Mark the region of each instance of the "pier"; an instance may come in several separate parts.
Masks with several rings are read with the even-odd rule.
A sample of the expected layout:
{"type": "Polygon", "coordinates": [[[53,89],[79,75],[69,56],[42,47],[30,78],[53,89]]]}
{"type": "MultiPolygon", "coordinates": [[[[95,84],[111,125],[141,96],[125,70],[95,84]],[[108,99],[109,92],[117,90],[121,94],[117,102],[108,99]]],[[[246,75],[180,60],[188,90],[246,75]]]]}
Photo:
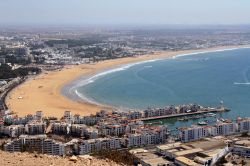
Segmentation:
{"type": "Polygon", "coordinates": [[[152,120],[163,119],[172,118],[185,116],[194,115],[202,114],[211,113],[217,113],[230,111],[231,110],[223,107],[221,108],[205,108],[205,110],[200,110],[196,112],[182,113],[173,114],[167,115],[156,116],[146,117],[141,118],[140,120],[145,121],[152,120]]]}

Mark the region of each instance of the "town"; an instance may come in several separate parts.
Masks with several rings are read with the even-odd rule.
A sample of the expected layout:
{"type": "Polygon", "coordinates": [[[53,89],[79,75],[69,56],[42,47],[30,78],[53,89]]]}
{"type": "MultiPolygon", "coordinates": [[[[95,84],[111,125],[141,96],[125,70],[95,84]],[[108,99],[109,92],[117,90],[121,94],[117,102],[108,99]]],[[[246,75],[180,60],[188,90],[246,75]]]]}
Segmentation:
{"type": "MultiPolygon", "coordinates": [[[[148,109],[141,111],[132,111],[126,112],[108,111],[102,110],[95,115],[86,116],[72,115],[70,111],[66,111],[61,119],[50,117],[45,117],[42,111],[37,111],[35,115],[28,115],[24,117],[19,117],[6,110],[1,110],[0,134],[3,140],[3,150],[10,152],[22,152],[26,151],[52,155],[66,156],[91,154],[109,150],[119,150],[126,149],[132,155],[143,165],[152,164],[153,161],[158,164],[197,165],[214,164],[227,155],[239,155],[242,157],[250,157],[249,149],[250,145],[248,137],[244,137],[250,130],[250,118],[238,118],[234,121],[230,120],[218,121],[212,126],[201,126],[193,125],[193,126],[179,129],[179,137],[173,138],[170,134],[167,125],[152,125],[144,122],[142,118],[165,116],[163,113],[159,114],[159,110],[164,110],[170,115],[181,113],[184,114],[190,114],[190,110],[197,112],[203,107],[193,104],[189,105],[171,106],[164,109],[156,109],[150,113],[148,109]]],[[[208,113],[204,110],[203,113],[208,113]]]]}

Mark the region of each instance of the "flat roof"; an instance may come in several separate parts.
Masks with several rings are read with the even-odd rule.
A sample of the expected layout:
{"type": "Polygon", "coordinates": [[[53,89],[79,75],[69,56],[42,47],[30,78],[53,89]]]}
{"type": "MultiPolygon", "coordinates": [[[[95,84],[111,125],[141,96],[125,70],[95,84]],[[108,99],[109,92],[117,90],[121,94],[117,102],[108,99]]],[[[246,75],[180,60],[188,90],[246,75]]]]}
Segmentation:
{"type": "Polygon", "coordinates": [[[150,166],[158,166],[160,164],[167,164],[171,163],[171,162],[167,160],[160,157],[155,158],[142,160],[145,164],[150,164],[150,166]]]}
{"type": "Polygon", "coordinates": [[[181,143],[179,142],[176,143],[168,144],[161,145],[156,147],[159,149],[162,150],[174,149],[172,148],[180,147],[181,143]]]}
{"type": "Polygon", "coordinates": [[[203,151],[203,149],[199,148],[195,148],[197,149],[192,149],[184,150],[176,152],[173,153],[177,156],[183,156],[188,154],[197,153],[203,151]]]}
{"type": "Polygon", "coordinates": [[[141,148],[136,148],[138,149],[133,149],[129,151],[129,152],[133,154],[138,153],[143,153],[148,152],[148,150],[141,148]]]}
{"type": "Polygon", "coordinates": [[[198,166],[201,165],[195,162],[194,161],[182,156],[178,157],[175,159],[175,160],[187,165],[188,166],[198,166]]]}

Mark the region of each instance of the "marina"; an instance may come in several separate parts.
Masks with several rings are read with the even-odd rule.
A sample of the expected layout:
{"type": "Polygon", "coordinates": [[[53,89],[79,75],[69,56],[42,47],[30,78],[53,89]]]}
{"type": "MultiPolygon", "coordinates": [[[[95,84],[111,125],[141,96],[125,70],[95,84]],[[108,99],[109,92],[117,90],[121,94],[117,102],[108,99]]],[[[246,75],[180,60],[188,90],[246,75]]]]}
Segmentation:
{"type": "Polygon", "coordinates": [[[181,117],[185,117],[183,118],[179,118],[176,120],[182,121],[186,121],[190,119],[196,119],[214,116],[217,115],[214,113],[218,113],[230,111],[230,109],[226,108],[222,107],[224,108],[208,108],[204,110],[202,110],[195,112],[190,112],[180,113],[168,115],[156,116],[150,117],[146,117],[139,119],[143,121],[153,120],[162,119],[170,118],[181,117]],[[192,116],[195,115],[197,116],[192,116]]]}

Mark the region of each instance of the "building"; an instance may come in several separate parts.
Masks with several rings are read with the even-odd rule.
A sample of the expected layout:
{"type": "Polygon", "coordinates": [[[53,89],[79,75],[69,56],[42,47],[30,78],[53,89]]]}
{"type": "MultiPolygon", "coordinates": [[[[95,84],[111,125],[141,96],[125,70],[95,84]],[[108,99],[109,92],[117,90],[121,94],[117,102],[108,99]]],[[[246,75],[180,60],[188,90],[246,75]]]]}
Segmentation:
{"type": "Polygon", "coordinates": [[[239,140],[241,141],[237,141],[231,146],[230,147],[232,154],[236,154],[237,155],[246,157],[250,157],[250,141],[248,140],[239,140]]]}
{"type": "Polygon", "coordinates": [[[64,156],[65,154],[65,144],[61,143],[62,142],[57,142],[51,139],[47,139],[47,136],[45,135],[22,135],[17,139],[15,139],[8,143],[4,145],[4,150],[10,152],[21,152],[25,151],[30,152],[35,152],[52,155],[57,155],[64,156]]]}
{"type": "Polygon", "coordinates": [[[247,118],[243,119],[239,118],[237,119],[238,127],[239,132],[249,132],[250,130],[250,118],[247,118]]]}
{"type": "Polygon", "coordinates": [[[162,157],[157,155],[152,152],[149,151],[145,149],[141,149],[141,148],[139,149],[133,149],[128,152],[132,154],[132,155],[136,157],[136,161],[134,162],[139,163],[143,166],[158,166],[163,165],[161,166],[166,165],[173,165],[173,163],[167,160],[162,157]]]}
{"type": "Polygon", "coordinates": [[[182,142],[186,142],[195,141],[205,137],[208,137],[210,134],[209,127],[205,127],[193,126],[195,127],[185,128],[180,129],[181,132],[180,137],[182,142]]]}
{"type": "Polygon", "coordinates": [[[44,146],[44,140],[48,137],[44,134],[40,134],[42,135],[20,135],[19,138],[21,141],[21,145],[23,149],[23,151],[33,152],[35,151],[39,153],[44,153],[43,144],[44,146]]]}
{"type": "Polygon", "coordinates": [[[101,138],[95,139],[85,140],[80,144],[79,149],[79,154],[87,154],[100,151],[102,150],[113,149],[120,149],[121,147],[121,140],[120,138],[116,138],[112,137],[113,138],[101,138]]]}
{"type": "Polygon", "coordinates": [[[24,125],[12,125],[4,127],[4,134],[5,134],[11,137],[17,137],[25,133],[25,129],[24,125]]]}
{"type": "Polygon", "coordinates": [[[16,139],[12,141],[5,144],[3,149],[5,150],[3,151],[14,152],[22,152],[23,150],[22,146],[21,145],[21,140],[20,139],[16,139]]]}
{"type": "Polygon", "coordinates": [[[154,127],[152,126],[151,128],[149,127],[137,129],[137,131],[133,134],[126,134],[124,140],[123,144],[127,147],[140,147],[144,146],[157,144],[164,143],[167,137],[167,128],[164,126],[158,126],[154,127]]]}
{"type": "Polygon", "coordinates": [[[238,132],[238,125],[235,123],[230,122],[228,123],[224,122],[220,122],[218,123],[214,126],[213,127],[211,131],[211,136],[223,135],[227,136],[225,135],[229,135],[234,134],[238,132]]]}
{"type": "Polygon", "coordinates": [[[43,116],[43,112],[41,111],[37,111],[36,114],[36,119],[38,120],[42,120],[43,116]]]}
{"type": "Polygon", "coordinates": [[[65,111],[64,114],[64,119],[68,122],[69,122],[73,121],[73,117],[71,112],[69,111],[65,111]]]}
{"type": "Polygon", "coordinates": [[[45,122],[41,121],[30,121],[29,123],[25,125],[25,129],[27,134],[35,135],[36,134],[44,134],[46,129],[46,125],[47,126],[45,122]]]}
{"type": "Polygon", "coordinates": [[[52,133],[59,134],[69,134],[70,132],[70,130],[71,124],[63,122],[56,122],[52,124],[52,133]]]}
{"type": "Polygon", "coordinates": [[[62,142],[57,142],[54,140],[50,139],[46,139],[45,141],[44,139],[44,143],[43,148],[44,148],[43,153],[46,154],[53,155],[57,155],[61,156],[65,155],[65,144],[61,143],[62,142]]]}

